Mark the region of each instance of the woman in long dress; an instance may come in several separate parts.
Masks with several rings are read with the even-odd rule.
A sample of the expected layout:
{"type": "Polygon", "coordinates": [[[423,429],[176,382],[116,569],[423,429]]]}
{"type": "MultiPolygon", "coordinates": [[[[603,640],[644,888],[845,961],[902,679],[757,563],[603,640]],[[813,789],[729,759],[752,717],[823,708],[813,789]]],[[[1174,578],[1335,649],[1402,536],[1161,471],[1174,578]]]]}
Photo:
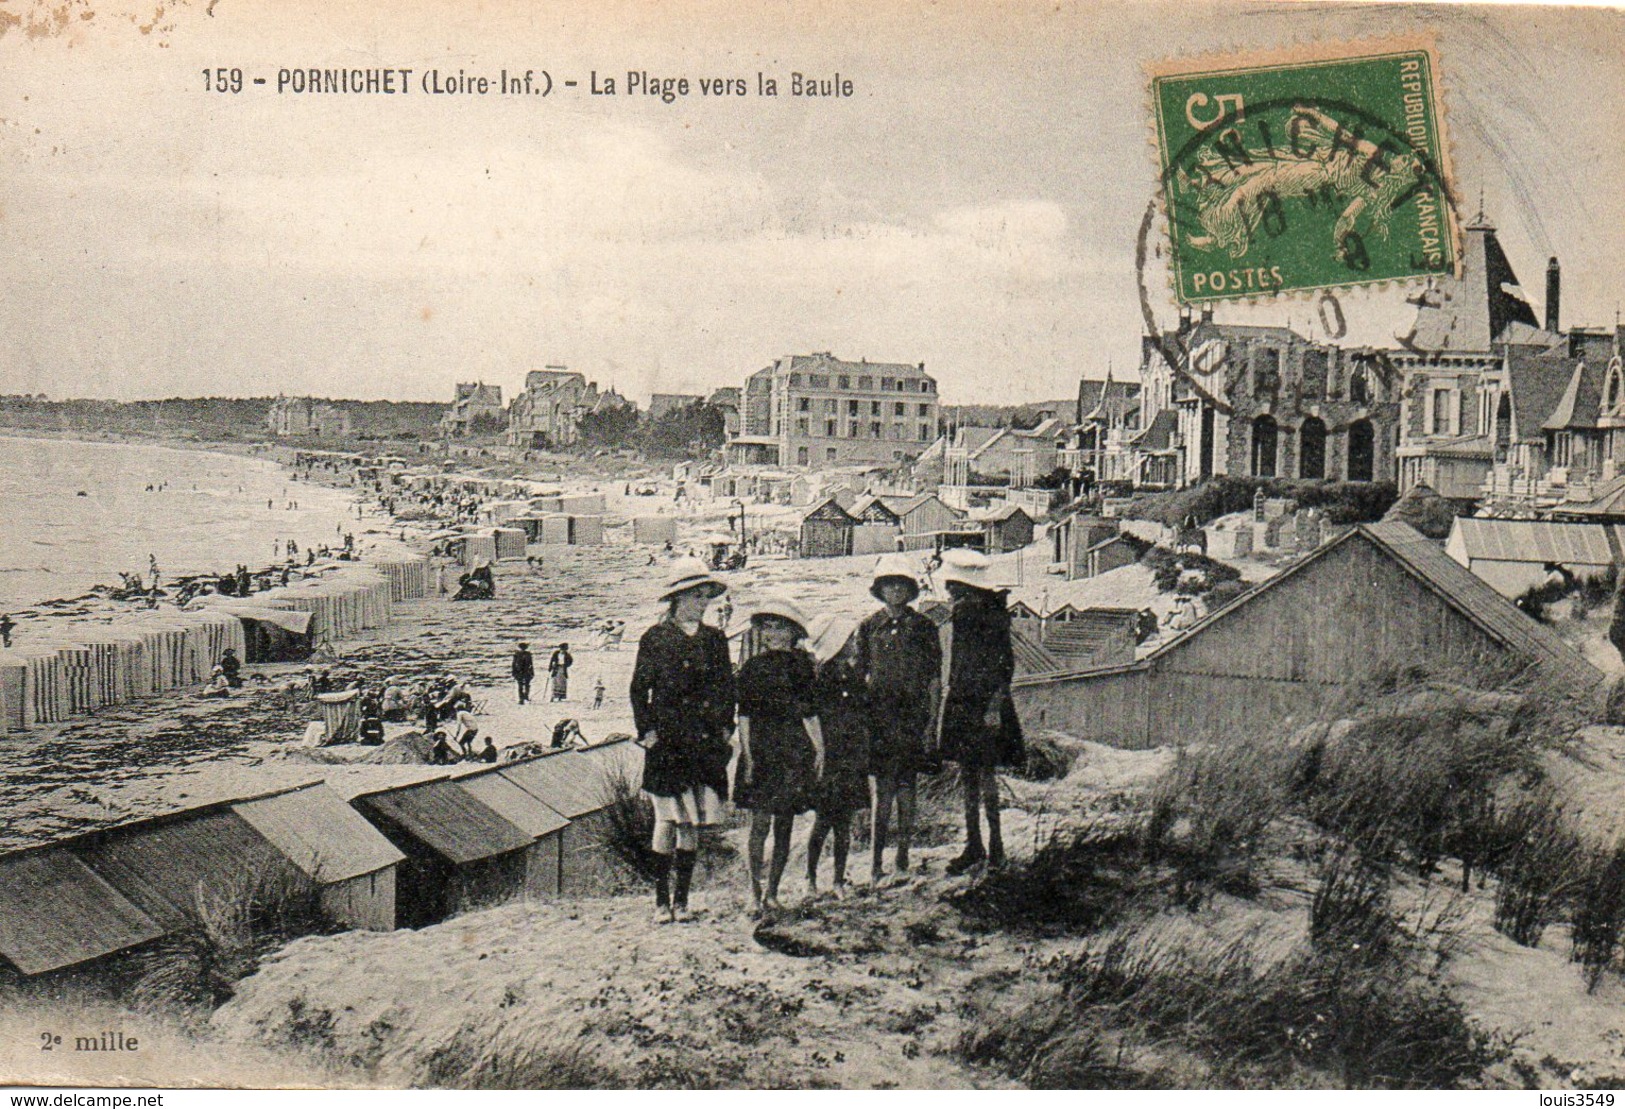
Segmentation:
{"type": "Polygon", "coordinates": [[[721,822],[736,701],[735,682],[726,640],[720,631],[702,622],[708,608],[726,589],[698,559],[681,559],[674,562],[668,588],[661,598],[668,606],[666,615],[640,638],[630,690],[635,727],[645,754],[641,787],[656,811],[652,847],[663,863],[656,878],[656,923],[691,920],[688,901],[698,848],[698,828],[721,822]]]}

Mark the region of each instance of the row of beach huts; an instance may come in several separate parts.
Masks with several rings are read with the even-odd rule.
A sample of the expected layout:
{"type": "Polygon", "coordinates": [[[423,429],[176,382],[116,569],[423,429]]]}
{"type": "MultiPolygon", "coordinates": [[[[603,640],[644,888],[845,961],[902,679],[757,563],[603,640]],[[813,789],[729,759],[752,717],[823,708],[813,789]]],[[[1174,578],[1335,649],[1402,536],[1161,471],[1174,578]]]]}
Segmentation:
{"type": "Polygon", "coordinates": [[[320,926],[380,931],[427,926],[466,910],[517,900],[593,895],[608,890],[618,870],[606,840],[617,775],[636,785],[642,751],[628,739],[491,766],[328,768],[323,779],[125,823],[0,855],[0,970],[25,977],[58,974],[140,952],[154,943],[201,928],[221,908],[265,900],[271,893],[318,903],[320,926]]]}
{"type": "Polygon", "coordinates": [[[289,657],[288,645],[330,642],[389,625],[396,602],[427,596],[432,577],[428,561],[405,548],[372,556],[365,562],[334,562],[310,577],[246,597],[205,595],[186,608],[120,613],[103,619],[41,620],[0,657],[0,735],[206,681],[224,651],[230,647],[247,663],[289,657]]]}

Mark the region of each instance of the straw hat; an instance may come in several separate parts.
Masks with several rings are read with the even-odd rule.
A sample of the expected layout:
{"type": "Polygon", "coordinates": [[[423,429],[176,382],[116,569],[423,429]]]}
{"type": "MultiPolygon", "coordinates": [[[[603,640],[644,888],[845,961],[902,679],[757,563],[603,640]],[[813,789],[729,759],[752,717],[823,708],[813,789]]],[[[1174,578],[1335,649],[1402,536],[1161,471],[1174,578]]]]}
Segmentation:
{"type": "Polygon", "coordinates": [[[795,625],[800,631],[803,637],[807,635],[808,620],[797,605],[789,597],[779,596],[769,596],[762,601],[751,615],[751,621],[769,617],[779,619],[795,625]]]}
{"type": "Polygon", "coordinates": [[[911,587],[911,600],[919,595],[920,587],[917,575],[911,560],[905,555],[893,553],[881,556],[877,562],[872,577],[870,592],[876,599],[885,601],[880,592],[880,586],[887,580],[903,580],[911,587]]]}
{"type": "Polygon", "coordinates": [[[992,578],[992,564],[985,554],[965,548],[952,548],[943,552],[940,580],[945,584],[956,582],[979,589],[990,591],[995,588],[992,578]]]}
{"type": "Polygon", "coordinates": [[[660,596],[660,601],[667,601],[689,590],[705,587],[709,589],[708,596],[714,597],[726,592],[727,586],[715,577],[709,567],[700,559],[686,556],[674,560],[671,566],[671,573],[666,590],[660,596]]]}

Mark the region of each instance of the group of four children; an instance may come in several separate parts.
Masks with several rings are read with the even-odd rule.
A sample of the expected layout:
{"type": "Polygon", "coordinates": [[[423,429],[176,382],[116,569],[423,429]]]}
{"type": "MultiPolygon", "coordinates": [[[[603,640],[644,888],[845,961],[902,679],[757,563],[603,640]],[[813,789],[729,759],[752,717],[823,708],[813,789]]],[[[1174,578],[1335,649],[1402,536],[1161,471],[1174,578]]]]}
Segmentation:
{"type": "Polygon", "coordinates": [[[853,814],[870,807],[872,880],[880,880],[896,811],[895,868],[908,872],[917,775],[950,760],[960,764],[966,819],[966,848],[946,867],[949,875],[1003,862],[996,767],[1020,764],[1024,746],[1010,694],[1013,660],[1005,592],[993,588],[985,555],[952,549],[944,554],[942,578],[953,605],[943,629],[912,606],[921,588],[906,556],[881,557],[870,590],[883,607],[859,623],[828,621],[808,652],[809,622],[792,600],[771,598],[751,615],[757,650],[735,674],[723,632],[703,621],[709,605],[727,589],[699,559],[679,559],[663,599],[669,610],[641,639],[630,690],[636,729],[645,753],[643,789],[656,810],[652,848],[665,863],[656,881],[657,920],[686,920],[700,827],[720,822],[736,725],[738,748],[731,793],[734,804],[750,812],[748,860],[757,911],[775,909],[796,815],[811,809],[816,815],[807,851],[808,882],[814,889],[824,844],[833,839],[834,883],[844,885],[853,814]]]}

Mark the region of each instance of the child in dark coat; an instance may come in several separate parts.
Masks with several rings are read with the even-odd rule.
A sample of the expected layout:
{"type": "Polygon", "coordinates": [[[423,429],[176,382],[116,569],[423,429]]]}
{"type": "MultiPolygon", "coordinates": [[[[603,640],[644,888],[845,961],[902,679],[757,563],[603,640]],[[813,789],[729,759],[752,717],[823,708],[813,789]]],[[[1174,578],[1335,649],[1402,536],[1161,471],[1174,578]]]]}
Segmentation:
{"type": "Polygon", "coordinates": [[[867,805],[869,798],[866,776],[869,765],[871,728],[864,675],[857,665],[857,641],[853,622],[839,619],[825,627],[814,643],[814,654],[819,660],[816,685],[817,713],[825,744],[823,776],[813,791],[814,824],[807,848],[807,878],[810,891],[817,892],[817,871],[825,840],[833,837],[833,888],[839,893],[846,884],[845,872],[850,846],[852,815],[867,805]]]}
{"type": "Polygon", "coordinates": [[[733,789],[733,803],[751,811],[747,850],[755,912],[778,910],[778,888],[788,861],[795,816],[811,807],[824,762],[823,738],[815,701],[815,669],[812,657],[798,645],[806,635],[806,622],[796,605],[786,600],[771,600],[751,617],[760,632],[764,649],[744,664],[738,676],[740,752],[733,789]],[[763,855],[770,830],[774,839],[764,892],[763,855]]]}

